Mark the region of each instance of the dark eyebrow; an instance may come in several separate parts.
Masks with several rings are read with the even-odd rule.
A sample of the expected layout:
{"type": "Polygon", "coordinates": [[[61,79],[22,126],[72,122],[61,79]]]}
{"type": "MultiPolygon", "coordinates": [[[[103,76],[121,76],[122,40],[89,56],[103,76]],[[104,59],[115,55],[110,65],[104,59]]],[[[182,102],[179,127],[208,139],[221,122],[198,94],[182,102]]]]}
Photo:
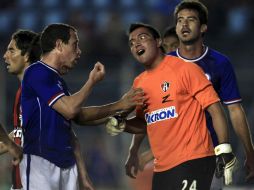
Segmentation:
{"type": "MultiPolygon", "coordinates": [[[[188,16],[187,19],[191,18],[196,19],[198,19],[198,17],[194,16],[188,16]]],[[[180,16],[176,19],[179,20],[181,18],[185,18],[182,16],[180,16]]]]}

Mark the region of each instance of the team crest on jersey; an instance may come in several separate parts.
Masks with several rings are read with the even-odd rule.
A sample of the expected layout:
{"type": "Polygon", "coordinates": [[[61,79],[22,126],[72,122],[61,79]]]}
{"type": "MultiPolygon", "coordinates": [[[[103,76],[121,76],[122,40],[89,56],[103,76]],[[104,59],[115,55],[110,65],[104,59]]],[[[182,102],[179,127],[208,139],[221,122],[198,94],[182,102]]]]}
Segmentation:
{"type": "Polygon", "coordinates": [[[161,89],[165,92],[169,89],[170,85],[170,83],[165,81],[162,85],[161,83],[161,89]]]}

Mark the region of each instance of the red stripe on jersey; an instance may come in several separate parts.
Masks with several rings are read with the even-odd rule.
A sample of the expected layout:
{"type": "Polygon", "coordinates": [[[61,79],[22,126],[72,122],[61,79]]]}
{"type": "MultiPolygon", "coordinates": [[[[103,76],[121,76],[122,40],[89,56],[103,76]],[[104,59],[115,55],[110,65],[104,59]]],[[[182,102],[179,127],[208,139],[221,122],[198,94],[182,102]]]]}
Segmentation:
{"type": "Polygon", "coordinates": [[[20,174],[19,165],[15,166],[13,166],[12,181],[12,189],[21,189],[22,187],[20,174]]]}
{"type": "Polygon", "coordinates": [[[53,102],[55,98],[60,95],[64,93],[62,92],[59,93],[54,96],[48,101],[48,105],[50,105],[52,102],[52,100],[53,102]]]}
{"type": "MultiPolygon", "coordinates": [[[[20,85],[16,93],[14,105],[13,110],[13,119],[14,129],[21,129],[22,125],[21,127],[20,113],[21,111],[20,107],[21,93],[21,87],[20,85]]],[[[15,166],[13,166],[12,171],[12,183],[13,189],[21,189],[22,187],[20,175],[19,165],[15,166]]],[[[14,139],[15,143],[21,145],[21,136],[16,136],[16,131],[14,134],[14,139]]]]}
{"type": "Polygon", "coordinates": [[[19,117],[20,113],[20,106],[21,90],[21,86],[20,86],[17,91],[16,94],[14,106],[13,111],[13,116],[14,128],[21,127],[20,125],[20,121],[19,117]]]}

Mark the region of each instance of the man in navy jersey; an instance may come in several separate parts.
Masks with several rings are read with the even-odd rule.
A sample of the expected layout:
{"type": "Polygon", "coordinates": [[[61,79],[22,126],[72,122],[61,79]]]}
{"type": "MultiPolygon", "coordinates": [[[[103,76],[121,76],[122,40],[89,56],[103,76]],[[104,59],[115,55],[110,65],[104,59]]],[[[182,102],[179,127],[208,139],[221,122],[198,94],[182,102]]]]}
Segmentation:
{"type": "MultiPolygon", "coordinates": [[[[39,43],[39,34],[29,30],[19,30],[13,34],[10,42],[4,55],[4,58],[7,65],[7,69],[10,74],[16,75],[20,82],[22,81],[25,69],[32,63],[39,60],[41,53],[41,49],[39,43]]],[[[84,189],[86,188],[90,190],[94,189],[86,171],[86,170],[79,146],[78,141],[74,133],[73,134],[73,145],[76,162],[77,163],[80,189],[84,189]]],[[[22,137],[21,114],[20,103],[21,89],[21,85],[16,94],[13,112],[13,118],[14,130],[11,134],[13,137],[16,144],[20,145],[24,144],[22,142],[23,137],[22,137]]],[[[12,189],[22,189],[22,186],[20,176],[19,166],[14,166],[12,173],[12,189]]],[[[0,152],[3,153],[7,151],[6,149],[0,147],[0,152]]]]}
{"type": "MultiPolygon", "coordinates": [[[[199,65],[204,71],[207,77],[212,83],[221,100],[228,109],[231,122],[236,133],[244,146],[246,159],[245,164],[247,173],[246,180],[254,179],[254,152],[252,139],[245,113],[241,104],[242,100],[238,89],[235,74],[232,66],[227,57],[216,51],[211,49],[204,45],[203,38],[204,35],[207,30],[208,12],[206,7],[198,1],[192,0],[184,0],[176,7],[175,11],[176,31],[180,41],[180,47],[174,52],[170,53],[170,55],[177,56],[187,61],[193,62],[199,65]]],[[[130,154],[127,161],[129,166],[125,168],[127,175],[134,177],[133,170],[137,171],[138,160],[137,157],[137,153],[140,145],[144,137],[145,136],[140,134],[134,136],[130,148],[130,154]]],[[[217,144],[217,138],[214,132],[209,114],[207,114],[207,125],[209,129],[215,146],[217,144]]],[[[213,188],[217,190],[217,186],[213,188]]]]}
{"type": "MultiPolygon", "coordinates": [[[[16,76],[21,83],[23,77],[24,71],[32,62],[39,60],[41,52],[40,47],[38,42],[39,38],[39,34],[36,33],[29,30],[19,30],[12,35],[11,40],[3,57],[6,63],[8,72],[16,76]]],[[[20,85],[16,93],[15,100],[13,108],[13,123],[14,129],[10,135],[13,139],[15,143],[22,146],[23,142],[21,119],[20,99],[21,93],[21,87],[20,85]]],[[[23,188],[22,187],[20,176],[19,165],[15,166],[14,164],[12,171],[12,189],[18,190],[23,188]]],[[[0,149],[1,153],[7,152],[5,149],[0,149]]]]}
{"type": "Polygon", "coordinates": [[[66,85],[61,75],[66,74],[77,62],[81,53],[78,43],[79,42],[77,32],[75,28],[66,24],[51,24],[44,28],[41,34],[40,42],[42,51],[42,55],[41,60],[33,64],[26,69],[22,83],[22,93],[21,98],[23,130],[24,134],[24,147],[23,145],[24,158],[20,164],[22,184],[25,190],[53,190],[57,189],[66,190],[77,190],[77,170],[71,142],[72,135],[71,122],[73,121],[79,124],[85,124],[86,122],[106,117],[113,114],[117,111],[130,109],[136,105],[141,105],[143,102],[143,93],[141,89],[132,89],[123,96],[119,101],[102,106],[81,107],[96,83],[103,79],[105,72],[104,67],[101,63],[97,62],[90,73],[87,81],[79,91],[72,95],[70,94],[66,85]]]}
{"type": "Polygon", "coordinates": [[[13,142],[10,138],[5,130],[1,124],[0,125],[0,149],[4,149],[10,153],[14,158],[13,159],[13,164],[16,165],[21,161],[22,157],[22,148],[18,145],[13,142]]]}

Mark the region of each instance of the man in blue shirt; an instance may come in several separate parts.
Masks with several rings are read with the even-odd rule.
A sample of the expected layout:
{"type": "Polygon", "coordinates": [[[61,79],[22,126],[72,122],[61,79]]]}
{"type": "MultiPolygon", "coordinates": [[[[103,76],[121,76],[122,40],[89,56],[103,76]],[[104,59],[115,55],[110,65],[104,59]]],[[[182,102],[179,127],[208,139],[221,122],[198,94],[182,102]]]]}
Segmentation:
{"type": "Polygon", "coordinates": [[[85,122],[102,118],[109,116],[120,110],[127,110],[136,105],[141,105],[143,100],[141,89],[132,89],[123,96],[119,101],[102,106],[82,107],[83,104],[92,90],[93,86],[98,82],[103,79],[105,72],[104,66],[98,61],[90,73],[87,81],[79,91],[72,95],[69,92],[67,86],[61,76],[73,68],[80,56],[81,52],[78,43],[79,42],[77,32],[75,28],[66,24],[51,24],[42,31],[40,40],[41,44],[42,54],[41,60],[28,67],[25,72],[22,84],[21,107],[22,105],[22,123],[24,134],[24,158],[20,165],[22,183],[25,190],[53,190],[57,189],[66,190],[73,190],[77,189],[77,170],[71,142],[71,122],[72,120],[80,124],[85,124],[85,122]]]}

